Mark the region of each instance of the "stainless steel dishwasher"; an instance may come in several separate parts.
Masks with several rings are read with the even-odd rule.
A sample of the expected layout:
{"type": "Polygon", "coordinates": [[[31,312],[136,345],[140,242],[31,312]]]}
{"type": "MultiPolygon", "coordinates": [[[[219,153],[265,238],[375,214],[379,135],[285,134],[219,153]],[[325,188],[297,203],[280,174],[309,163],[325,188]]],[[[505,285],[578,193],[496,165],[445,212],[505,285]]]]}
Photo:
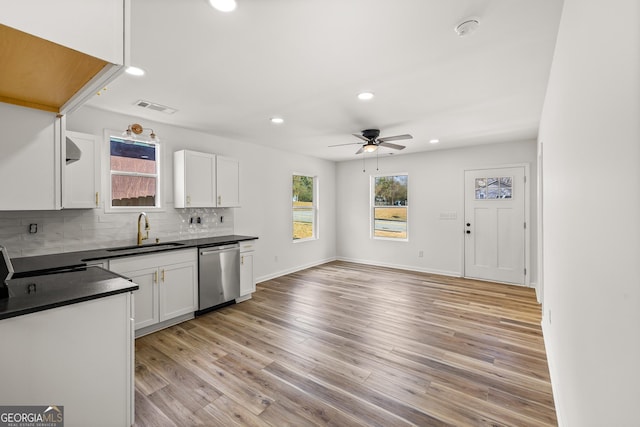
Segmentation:
{"type": "Polygon", "coordinates": [[[199,248],[199,312],[233,300],[240,296],[240,252],[239,243],[227,245],[203,248],[199,248]]]}

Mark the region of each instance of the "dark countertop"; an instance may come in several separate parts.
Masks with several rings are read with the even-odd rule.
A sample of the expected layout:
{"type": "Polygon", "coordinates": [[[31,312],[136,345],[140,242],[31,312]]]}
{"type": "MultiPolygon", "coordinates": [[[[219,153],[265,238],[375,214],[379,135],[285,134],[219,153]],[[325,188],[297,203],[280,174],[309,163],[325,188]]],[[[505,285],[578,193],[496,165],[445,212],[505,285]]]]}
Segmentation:
{"type": "Polygon", "coordinates": [[[137,290],[138,286],[122,276],[95,266],[42,275],[8,280],[9,298],[0,299],[0,320],[37,312],[118,294],[137,290]]]}
{"type": "Polygon", "coordinates": [[[180,249],[200,247],[207,247],[258,239],[253,236],[227,235],[207,238],[181,240],[146,244],[141,247],[131,246],[117,248],[107,248],[47,255],[15,258],[11,259],[15,273],[14,278],[26,277],[41,273],[47,273],[57,270],[85,266],[93,261],[99,261],[111,259],[180,249]]]}
{"type": "Polygon", "coordinates": [[[87,266],[92,262],[105,261],[109,259],[191,248],[209,247],[258,239],[252,236],[229,235],[207,238],[182,240],[155,244],[99,249],[11,259],[14,270],[13,279],[8,281],[9,298],[0,298],[0,320],[117,294],[137,290],[138,286],[122,276],[96,266],[87,266]]]}

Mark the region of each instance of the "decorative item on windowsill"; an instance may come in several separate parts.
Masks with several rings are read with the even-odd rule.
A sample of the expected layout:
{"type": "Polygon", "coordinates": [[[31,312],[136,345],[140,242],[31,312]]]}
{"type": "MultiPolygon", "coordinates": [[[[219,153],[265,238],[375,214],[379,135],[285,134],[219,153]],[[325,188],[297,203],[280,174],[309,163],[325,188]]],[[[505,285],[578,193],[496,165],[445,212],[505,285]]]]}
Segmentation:
{"type": "Polygon", "coordinates": [[[146,140],[150,142],[159,142],[160,140],[155,133],[153,129],[149,128],[144,128],[139,124],[136,123],[129,125],[127,129],[123,132],[122,136],[126,139],[135,140],[146,140]],[[148,138],[144,136],[140,136],[146,131],[150,131],[148,138]]]}

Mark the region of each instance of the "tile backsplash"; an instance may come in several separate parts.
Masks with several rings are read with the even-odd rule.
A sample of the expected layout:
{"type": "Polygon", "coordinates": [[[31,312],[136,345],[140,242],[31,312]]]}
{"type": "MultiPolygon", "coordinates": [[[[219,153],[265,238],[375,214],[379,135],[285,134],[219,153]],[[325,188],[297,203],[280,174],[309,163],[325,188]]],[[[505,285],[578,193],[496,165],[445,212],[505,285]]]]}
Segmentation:
{"type": "MultiPolygon", "coordinates": [[[[136,244],[137,238],[137,221],[139,212],[119,213],[106,213],[98,209],[86,210],[35,211],[0,211],[0,244],[7,248],[11,257],[30,256],[136,244]],[[37,233],[30,233],[30,224],[37,224],[37,233]]],[[[159,238],[160,242],[186,239],[211,237],[234,234],[233,208],[199,208],[177,209],[168,206],[164,211],[147,213],[150,225],[149,240],[143,243],[152,243],[159,238]],[[199,217],[200,223],[194,220],[199,217]],[[193,224],[189,219],[194,218],[193,224]]]]}

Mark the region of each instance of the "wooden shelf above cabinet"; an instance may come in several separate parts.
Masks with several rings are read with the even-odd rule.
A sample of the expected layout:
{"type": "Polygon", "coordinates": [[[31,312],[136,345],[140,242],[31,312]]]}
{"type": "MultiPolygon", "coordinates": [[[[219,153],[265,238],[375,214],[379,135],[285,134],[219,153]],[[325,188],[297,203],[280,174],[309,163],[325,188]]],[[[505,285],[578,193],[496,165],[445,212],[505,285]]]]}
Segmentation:
{"type": "Polygon", "coordinates": [[[6,26],[0,23],[0,57],[2,61],[0,68],[0,101],[7,103],[58,113],[63,105],[85,86],[88,82],[109,64],[108,62],[6,26]]]}

